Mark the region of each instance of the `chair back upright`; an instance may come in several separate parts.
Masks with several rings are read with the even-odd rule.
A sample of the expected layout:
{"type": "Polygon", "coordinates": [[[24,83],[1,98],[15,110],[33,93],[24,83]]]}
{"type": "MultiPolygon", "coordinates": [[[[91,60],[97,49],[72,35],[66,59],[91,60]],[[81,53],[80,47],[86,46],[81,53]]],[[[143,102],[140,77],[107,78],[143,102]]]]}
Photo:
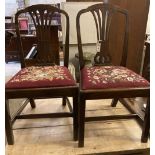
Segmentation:
{"type": "Polygon", "coordinates": [[[18,11],[15,15],[15,22],[17,37],[18,41],[18,45],[22,67],[24,67],[28,65],[26,64],[38,66],[43,65],[58,65],[60,64],[59,53],[59,48],[58,29],[58,25],[53,25],[53,16],[57,13],[63,14],[66,18],[66,32],[65,36],[64,61],[64,66],[68,67],[69,51],[69,17],[67,13],[65,11],[53,6],[46,4],[40,4],[36,5],[33,5],[26,8],[18,11]],[[26,60],[24,57],[23,45],[22,44],[21,35],[19,29],[19,20],[18,20],[22,14],[24,14],[29,15],[32,20],[33,23],[36,31],[37,54],[36,54],[35,58],[34,58],[30,60],[26,60]]]}
{"type": "MultiPolygon", "coordinates": [[[[110,37],[110,33],[112,26],[112,19],[116,17],[116,14],[120,14],[123,15],[124,20],[124,24],[123,41],[122,51],[120,65],[122,66],[126,66],[127,57],[128,43],[128,11],[120,8],[116,6],[111,5],[111,4],[104,3],[100,3],[88,7],[88,8],[80,10],[77,15],[76,21],[77,31],[77,35],[79,54],[80,68],[82,69],[85,65],[83,57],[83,53],[81,32],[80,17],[84,14],[90,12],[92,15],[95,22],[96,28],[97,43],[96,54],[94,57],[94,65],[107,65],[112,64],[112,56],[109,51],[110,40],[109,35],[110,37]]],[[[116,22],[118,21],[116,20],[115,20],[116,22]]]]}

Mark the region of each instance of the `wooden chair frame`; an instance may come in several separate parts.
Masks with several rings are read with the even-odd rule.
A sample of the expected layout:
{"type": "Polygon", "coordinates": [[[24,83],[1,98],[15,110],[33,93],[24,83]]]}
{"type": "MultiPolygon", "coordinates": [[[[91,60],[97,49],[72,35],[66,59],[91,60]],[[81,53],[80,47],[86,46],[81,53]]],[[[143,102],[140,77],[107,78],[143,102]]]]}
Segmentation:
{"type": "MultiPolygon", "coordinates": [[[[80,83],[79,90],[80,88],[79,97],[79,124],[78,141],[79,139],[78,146],[80,147],[84,147],[84,140],[85,122],[94,121],[112,120],[121,119],[127,119],[134,118],[140,120],[142,119],[140,118],[139,118],[138,114],[135,113],[124,115],[100,116],[96,117],[87,117],[85,116],[86,104],[86,100],[108,99],[113,99],[112,104],[113,107],[115,107],[118,101],[122,99],[123,98],[144,97],[148,97],[147,109],[146,107],[144,122],[142,126],[142,131],[141,142],[147,142],[148,136],[149,136],[150,116],[149,117],[150,109],[150,103],[149,101],[150,89],[149,87],[137,88],[125,88],[103,89],[89,89],[83,90],[81,86],[83,81],[82,81],[80,76],[80,83]]],[[[96,4],[89,7],[85,9],[80,10],[77,15],[76,21],[77,31],[77,38],[78,42],[79,58],[80,70],[82,70],[83,69],[85,65],[83,57],[83,53],[81,37],[80,22],[80,17],[84,14],[88,12],[91,12],[94,18],[96,26],[97,32],[97,39],[102,41],[101,42],[101,48],[100,52],[98,52],[94,58],[95,64],[93,65],[106,65],[110,64],[108,52],[109,47],[109,37],[108,39],[109,28],[107,27],[106,29],[107,31],[103,31],[106,30],[101,25],[105,25],[105,20],[106,13],[104,12],[108,11],[111,16],[114,12],[120,13],[125,16],[126,26],[124,37],[123,53],[120,65],[122,66],[126,66],[127,55],[128,43],[128,14],[127,10],[125,10],[109,4],[99,3],[101,4],[96,4]],[[101,22],[99,10],[102,14],[102,23],[101,22]],[[103,40],[104,35],[107,36],[103,40]],[[98,18],[98,23],[97,20],[97,16],[98,18]],[[100,57],[97,59],[95,58],[100,57]]],[[[110,25],[110,21],[107,21],[107,22],[106,26],[110,25]]]]}
{"type": "MultiPolygon", "coordinates": [[[[46,118],[51,118],[72,117],[73,119],[73,136],[74,140],[77,140],[78,128],[78,103],[78,85],[73,86],[54,87],[42,88],[31,88],[25,89],[27,88],[15,89],[5,89],[5,93],[6,97],[5,102],[5,119],[6,135],[9,146],[14,144],[14,139],[12,126],[16,119],[25,119],[46,118]],[[26,105],[27,104],[24,105],[20,111],[19,111],[17,116],[13,118],[11,118],[9,110],[9,99],[17,99],[19,98],[28,98],[27,102],[30,101],[31,107],[35,109],[35,103],[33,99],[54,98],[63,98],[63,105],[66,105],[66,100],[69,107],[70,112],[49,113],[41,114],[26,114],[20,115],[21,111],[23,110],[26,105]],[[67,97],[73,97],[73,109],[72,107],[67,97]]],[[[18,40],[18,43],[21,61],[21,67],[23,68],[27,66],[36,65],[34,66],[47,65],[55,65],[55,64],[59,65],[59,58],[56,56],[60,54],[55,52],[57,51],[51,50],[48,54],[51,52],[54,56],[55,57],[48,57],[48,60],[43,59],[46,57],[42,54],[46,54],[48,47],[44,46],[38,46],[41,44],[43,45],[45,40],[46,42],[47,40],[44,34],[42,33],[47,25],[47,21],[43,22],[43,18],[42,17],[40,22],[35,11],[39,11],[41,17],[46,9],[47,14],[48,13],[54,14],[52,13],[57,12],[64,14],[66,18],[66,34],[65,47],[64,66],[68,67],[69,55],[69,18],[68,14],[64,11],[50,5],[38,4],[40,5],[33,5],[17,12],[15,16],[16,31],[18,40]],[[36,46],[37,52],[35,58],[26,59],[24,58],[22,41],[21,40],[19,28],[18,24],[18,18],[21,13],[29,13],[32,18],[32,14],[36,15],[37,24],[35,23],[36,27],[39,25],[39,30],[36,28],[38,36],[38,34],[41,35],[37,37],[37,48],[36,46]]],[[[50,29],[45,29],[50,31],[50,29]]],[[[34,17],[33,20],[35,20],[34,17]]]]}

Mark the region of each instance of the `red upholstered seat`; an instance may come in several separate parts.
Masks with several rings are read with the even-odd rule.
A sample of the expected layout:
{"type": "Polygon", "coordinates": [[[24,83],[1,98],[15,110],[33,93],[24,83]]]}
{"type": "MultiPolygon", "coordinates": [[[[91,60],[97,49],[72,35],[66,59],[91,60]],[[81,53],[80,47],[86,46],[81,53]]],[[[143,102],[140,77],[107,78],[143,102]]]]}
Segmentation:
{"type": "Polygon", "coordinates": [[[75,84],[75,82],[72,76],[67,68],[63,66],[46,66],[42,67],[38,66],[30,66],[32,67],[27,67],[22,69],[11,79],[6,83],[6,88],[12,89],[25,88],[38,88],[49,87],[68,86],[74,86],[75,84]]]}
{"type": "Polygon", "coordinates": [[[124,67],[120,66],[96,66],[92,67],[84,67],[81,72],[82,76],[82,80],[81,78],[82,84],[82,89],[96,89],[113,88],[119,88],[142,87],[149,86],[149,82],[139,75],[132,71],[124,67]]]}

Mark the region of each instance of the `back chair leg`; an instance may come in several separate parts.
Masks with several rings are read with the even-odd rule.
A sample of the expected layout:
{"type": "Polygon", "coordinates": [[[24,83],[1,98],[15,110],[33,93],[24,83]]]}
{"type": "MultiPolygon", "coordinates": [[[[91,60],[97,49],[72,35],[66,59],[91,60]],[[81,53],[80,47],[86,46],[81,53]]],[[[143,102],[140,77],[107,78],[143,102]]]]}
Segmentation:
{"type": "Polygon", "coordinates": [[[11,119],[10,114],[9,107],[8,103],[9,104],[8,100],[6,98],[5,105],[5,124],[6,136],[8,144],[9,145],[13,145],[14,143],[14,139],[12,127],[11,119]]]}
{"type": "Polygon", "coordinates": [[[116,107],[117,104],[119,99],[118,98],[114,98],[112,101],[111,105],[112,107],[116,107]]]}
{"type": "Polygon", "coordinates": [[[86,101],[85,100],[80,98],[79,103],[79,128],[78,137],[79,135],[78,141],[79,139],[78,147],[84,147],[84,137],[85,123],[85,113],[86,101]]]}
{"type": "Polygon", "coordinates": [[[148,98],[147,104],[145,112],[144,122],[142,132],[141,142],[145,142],[143,143],[147,142],[149,136],[150,126],[150,99],[148,98]]]}
{"type": "Polygon", "coordinates": [[[30,104],[32,108],[36,108],[36,106],[35,102],[33,98],[31,98],[29,99],[30,103],[30,104]]]}
{"type": "Polygon", "coordinates": [[[66,101],[67,97],[66,96],[62,98],[62,105],[65,106],[66,106],[66,101]]]}
{"type": "Polygon", "coordinates": [[[75,96],[73,98],[73,136],[75,137],[73,137],[76,142],[78,139],[78,98],[79,97],[75,96]]]}

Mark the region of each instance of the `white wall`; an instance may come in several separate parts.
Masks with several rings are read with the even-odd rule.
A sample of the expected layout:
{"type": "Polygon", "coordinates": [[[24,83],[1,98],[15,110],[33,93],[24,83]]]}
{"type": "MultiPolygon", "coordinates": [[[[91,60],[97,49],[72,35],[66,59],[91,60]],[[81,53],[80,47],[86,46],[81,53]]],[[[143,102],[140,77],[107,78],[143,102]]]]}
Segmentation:
{"type": "MultiPolygon", "coordinates": [[[[70,60],[74,65],[77,71],[78,61],[76,57],[75,59],[75,54],[78,53],[77,42],[76,22],[76,17],[79,10],[86,8],[91,5],[97,3],[95,2],[63,2],[65,3],[61,3],[61,8],[67,12],[69,16],[70,22],[70,45],[69,58],[70,60]]],[[[96,52],[96,43],[97,41],[95,24],[93,18],[90,14],[86,14],[88,15],[84,15],[81,19],[81,26],[82,42],[87,44],[83,46],[83,51],[85,52],[89,52],[94,53],[95,50],[96,52]],[[94,43],[90,45],[89,45],[86,43],[94,43]]],[[[65,32],[65,27],[66,29],[65,22],[65,17],[64,19],[62,15],[62,32],[65,32]]],[[[65,38],[64,33],[63,34],[63,43],[65,38]]]]}
{"type": "Polygon", "coordinates": [[[11,16],[15,14],[17,10],[17,7],[16,0],[5,0],[5,16],[11,16]]]}
{"type": "Polygon", "coordinates": [[[54,4],[64,2],[67,0],[29,0],[30,4],[30,5],[37,4],[43,4],[41,3],[46,4],[54,4]]]}
{"type": "MultiPolygon", "coordinates": [[[[65,2],[61,4],[62,9],[66,11],[68,13],[70,21],[70,44],[77,44],[77,40],[76,25],[76,17],[79,10],[86,8],[91,5],[96,4],[96,2],[65,2]]],[[[85,15],[82,15],[80,20],[81,26],[82,42],[85,43],[96,43],[97,41],[96,32],[95,23],[93,19],[93,16],[89,13],[85,15]]],[[[63,24],[62,26],[62,30],[65,31],[65,25],[63,24]]],[[[62,18],[62,23],[63,23],[65,23],[64,18],[62,18]]],[[[64,41],[64,38],[63,39],[64,41]]]]}

